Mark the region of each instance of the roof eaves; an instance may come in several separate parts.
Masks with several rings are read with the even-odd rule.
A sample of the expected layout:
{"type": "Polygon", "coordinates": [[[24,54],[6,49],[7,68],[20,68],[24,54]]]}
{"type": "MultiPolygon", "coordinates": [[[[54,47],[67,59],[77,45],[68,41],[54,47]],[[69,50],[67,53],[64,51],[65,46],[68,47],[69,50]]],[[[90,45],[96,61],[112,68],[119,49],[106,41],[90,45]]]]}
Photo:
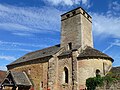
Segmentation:
{"type": "Polygon", "coordinates": [[[5,66],[8,67],[14,65],[23,63],[35,60],[40,59],[47,57],[54,57],[52,55],[48,55],[48,56],[38,58],[32,59],[25,61],[17,63],[15,63],[7,65],[5,66]]]}
{"type": "Polygon", "coordinates": [[[111,61],[114,62],[114,61],[115,60],[110,57],[97,56],[89,56],[85,55],[87,56],[77,57],[78,60],[85,59],[90,59],[97,58],[106,59],[111,61]]]}

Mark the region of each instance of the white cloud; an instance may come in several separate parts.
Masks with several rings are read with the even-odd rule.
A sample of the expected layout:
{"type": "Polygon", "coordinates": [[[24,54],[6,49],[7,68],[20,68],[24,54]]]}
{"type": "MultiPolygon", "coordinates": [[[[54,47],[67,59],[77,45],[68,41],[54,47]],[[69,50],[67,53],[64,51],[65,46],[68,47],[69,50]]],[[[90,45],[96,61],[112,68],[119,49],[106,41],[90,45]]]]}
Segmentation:
{"type": "MultiPolygon", "coordinates": [[[[6,30],[11,32],[12,33],[16,35],[21,35],[19,34],[21,33],[25,33],[30,35],[32,32],[32,34],[37,33],[50,32],[59,31],[60,29],[60,15],[62,12],[56,9],[51,7],[52,8],[44,7],[40,8],[36,8],[26,7],[28,8],[22,7],[17,7],[13,6],[5,5],[0,4],[0,29],[2,30],[6,30]],[[54,22],[55,24],[55,25],[53,24],[54,22]]],[[[24,34],[21,34],[22,35],[24,34]]]]}
{"type": "MultiPolygon", "coordinates": [[[[82,0],[83,5],[84,4],[87,4],[88,0],[82,0]]],[[[79,1],[80,0],[78,0],[78,1],[79,1]]]]}
{"type": "Polygon", "coordinates": [[[112,9],[116,11],[120,11],[120,3],[117,1],[115,1],[109,4],[109,8],[112,9]]]}
{"type": "Polygon", "coordinates": [[[16,60],[16,58],[12,56],[10,56],[0,55],[0,59],[2,60],[6,60],[11,61],[16,60]]]}
{"type": "Polygon", "coordinates": [[[7,71],[7,67],[5,66],[0,66],[0,70],[7,71]]]}
{"type": "MultiPolygon", "coordinates": [[[[0,4],[0,30],[4,30],[9,31],[14,35],[23,36],[27,36],[34,35],[36,33],[56,32],[60,31],[60,16],[62,13],[62,11],[60,11],[52,7],[44,7],[40,8],[34,7],[19,7],[7,5],[0,4]]],[[[49,1],[57,5],[57,4],[64,3],[68,5],[79,4],[81,1],[83,4],[87,4],[88,2],[88,0],[46,0],[49,1]]]]}
{"type": "Polygon", "coordinates": [[[119,15],[120,17],[120,2],[118,1],[114,1],[110,3],[109,4],[109,11],[107,12],[110,16],[114,16],[113,15],[118,17],[119,15]]]}
{"type": "Polygon", "coordinates": [[[17,51],[30,52],[34,50],[27,49],[17,48],[13,49],[7,48],[9,49],[4,48],[0,48],[0,50],[5,51],[17,51]]]}
{"type": "MultiPolygon", "coordinates": [[[[0,50],[3,51],[16,51],[29,52],[33,51],[31,48],[40,48],[38,49],[47,47],[50,45],[44,44],[36,44],[28,43],[30,44],[26,43],[12,42],[1,41],[0,39],[0,47],[1,45],[0,50]],[[30,48],[30,49],[26,49],[26,48],[30,48]]],[[[47,40],[48,40],[48,39],[47,38],[47,40]]],[[[52,39],[51,38],[51,40],[52,40],[52,39]]],[[[53,40],[54,40],[54,39],[53,38],[53,40]]]]}
{"type": "Polygon", "coordinates": [[[99,14],[95,13],[92,14],[93,20],[93,31],[95,35],[100,35],[102,38],[102,36],[106,36],[107,37],[108,36],[113,37],[120,38],[120,17],[116,17],[112,16],[99,14]]]}
{"type": "Polygon", "coordinates": [[[39,47],[40,48],[44,46],[48,46],[47,45],[43,45],[31,44],[25,43],[13,42],[9,42],[1,41],[0,39],[0,45],[4,45],[11,46],[9,45],[14,46],[19,46],[23,47],[21,46],[34,47],[39,47]]]}
{"type": "Polygon", "coordinates": [[[34,36],[34,35],[30,33],[27,33],[23,32],[25,33],[21,33],[17,32],[19,33],[11,33],[18,36],[26,36],[24,37],[29,36],[31,37],[32,36],[34,36]]]}
{"type": "Polygon", "coordinates": [[[112,44],[118,46],[120,46],[120,40],[116,39],[112,44]]]}
{"type": "MultiPolygon", "coordinates": [[[[14,31],[20,31],[31,32],[35,32],[33,31],[37,32],[31,28],[30,28],[26,26],[14,23],[0,23],[0,28],[4,30],[11,31],[11,30],[14,31]]],[[[38,30],[37,29],[37,31],[38,31],[38,30]]]]}
{"type": "Polygon", "coordinates": [[[53,4],[53,5],[64,4],[69,5],[73,5],[73,4],[72,0],[46,0],[49,2],[53,4]]]}
{"type": "Polygon", "coordinates": [[[79,6],[81,2],[82,4],[87,5],[88,4],[88,0],[44,0],[46,1],[42,0],[45,2],[47,1],[48,2],[52,4],[53,5],[67,5],[71,6],[77,4],[79,4],[79,6]]]}
{"type": "Polygon", "coordinates": [[[109,37],[120,38],[120,3],[117,2],[119,1],[115,1],[109,4],[109,8],[107,12],[103,14],[97,13],[91,13],[93,20],[93,25],[92,23],[93,27],[93,31],[95,35],[98,35],[102,37],[109,37]]]}

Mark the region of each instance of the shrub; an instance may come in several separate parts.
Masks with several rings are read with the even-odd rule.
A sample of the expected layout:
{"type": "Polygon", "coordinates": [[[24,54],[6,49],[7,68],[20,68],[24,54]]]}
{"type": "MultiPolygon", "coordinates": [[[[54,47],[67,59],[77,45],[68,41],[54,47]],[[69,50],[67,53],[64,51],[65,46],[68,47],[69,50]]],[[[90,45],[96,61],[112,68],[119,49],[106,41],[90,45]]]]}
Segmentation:
{"type": "Polygon", "coordinates": [[[95,76],[97,77],[88,78],[86,81],[87,90],[95,90],[96,88],[96,87],[100,86],[100,87],[104,85],[104,83],[110,84],[117,80],[118,80],[118,79],[111,76],[111,74],[109,77],[109,75],[102,77],[99,75],[95,76]]]}

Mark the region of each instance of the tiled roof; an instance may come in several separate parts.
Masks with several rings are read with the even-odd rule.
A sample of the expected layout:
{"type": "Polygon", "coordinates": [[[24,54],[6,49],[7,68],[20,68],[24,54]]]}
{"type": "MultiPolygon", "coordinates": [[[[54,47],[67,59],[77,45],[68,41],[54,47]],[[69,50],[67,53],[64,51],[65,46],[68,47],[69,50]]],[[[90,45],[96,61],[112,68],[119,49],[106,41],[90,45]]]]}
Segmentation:
{"type": "Polygon", "coordinates": [[[32,85],[31,82],[25,72],[17,72],[9,71],[6,76],[3,82],[2,81],[2,86],[12,86],[10,85],[19,86],[31,86],[32,85]]]}
{"type": "Polygon", "coordinates": [[[112,72],[114,74],[116,74],[114,75],[120,78],[120,66],[118,67],[111,67],[113,68],[109,71],[112,72]]]}
{"type": "Polygon", "coordinates": [[[7,66],[16,64],[29,61],[32,60],[40,58],[42,58],[53,55],[54,54],[60,50],[60,45],[56,45],[51,47],[50,47],[40,50],[36,50],[38,51],[31,52],[21,57],[15,61],[8,65],[7,66]]]}
{"type": "Polygon", "coordinates": [[[11,72],[11,74],[16,84],[17,85],[21,85],[28,86],[32,85],[30,81],[25,72],[11,72]]]}
{"type": "Polygon", "coordinates": [[[88,46],[89,47],[84,48],[86,49],[84,50],[80,53],[78,57],[79,59],[82,58],[102,58],[111,60],[113,63],[113,59],[107,55],[103,53],[100,51],[88,46]]]}

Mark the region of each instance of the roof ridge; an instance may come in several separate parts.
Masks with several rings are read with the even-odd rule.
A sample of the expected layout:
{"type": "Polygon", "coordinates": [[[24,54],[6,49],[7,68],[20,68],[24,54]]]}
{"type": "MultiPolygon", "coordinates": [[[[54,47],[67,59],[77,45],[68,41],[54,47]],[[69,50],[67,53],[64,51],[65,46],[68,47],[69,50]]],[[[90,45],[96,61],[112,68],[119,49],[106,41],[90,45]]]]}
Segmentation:
{"type": "Polygon", "coordinates": [[[105,53],[104,53],[101,51],[95,48],[93,48],[89,46],[87,47],[95,50],[101,53],[101,54],[105,54],[106,56],[111,57],[109,56],[105,53]]]}
{"type": "Polygon", "coordinates": [[[50,46],[42,49],[33,51],[26,54],[24,55],[27,55],[37,52],[45,50],[49,48],[55,47],[56,46],[60,46],[60,44],[55,45],[51,46],[50,46]]]}

